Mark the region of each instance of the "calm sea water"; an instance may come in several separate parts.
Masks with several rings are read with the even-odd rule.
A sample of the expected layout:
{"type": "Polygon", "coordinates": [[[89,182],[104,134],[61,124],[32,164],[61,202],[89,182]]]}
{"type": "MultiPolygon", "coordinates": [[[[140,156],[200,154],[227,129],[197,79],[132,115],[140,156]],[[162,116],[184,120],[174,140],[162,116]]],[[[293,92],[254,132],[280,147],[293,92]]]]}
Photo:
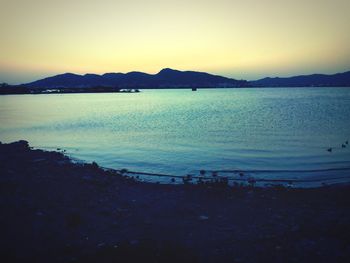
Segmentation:
{"type": "Polygon", "coordinates": [[[140,93],[36,95],[20,95],[0,96],[0,140],[5,143],[21,139],[28,140],[33,147],[51,149],[62,148],[73,157],[88,161],[95,161],[102,166],[120,169],[125,168],[134,171],[180,175],[189,174],[198,174],[200,169],[226,171],[221,173],[233,177],[237,176],[234,170],[243,170],[246,175],[258,178],[305,179],[332,179],[331,182],[349,180],[350,154],[350,145],[342,149],[341,144],[350,139],[350,88],[262,88],[260,89],[199,89],[196,93],[189,90],[145,90],[140,93]],[[330,147],[334,148],[332,153],[325,150],[330,147]],[[339,177],[347,177],[347,179],[336,179],[339,177]]]}

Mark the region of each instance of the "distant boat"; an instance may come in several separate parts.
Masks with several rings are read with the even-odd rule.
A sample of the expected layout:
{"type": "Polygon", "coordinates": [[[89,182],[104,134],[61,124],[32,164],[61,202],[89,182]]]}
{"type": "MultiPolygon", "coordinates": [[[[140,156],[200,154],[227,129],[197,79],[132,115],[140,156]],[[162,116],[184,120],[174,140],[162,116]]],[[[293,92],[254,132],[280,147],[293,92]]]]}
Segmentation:
{"type": "Polygon", "coordinates": [[[192,88],[192,91],[197,91],[197,88],[192,88]]]}

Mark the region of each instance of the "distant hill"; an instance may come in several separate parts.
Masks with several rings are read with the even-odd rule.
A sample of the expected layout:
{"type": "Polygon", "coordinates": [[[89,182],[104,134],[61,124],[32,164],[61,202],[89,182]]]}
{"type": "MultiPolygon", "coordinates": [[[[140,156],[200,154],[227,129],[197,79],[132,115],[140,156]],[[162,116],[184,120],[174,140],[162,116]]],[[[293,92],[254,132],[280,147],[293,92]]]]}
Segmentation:
{"type": "Polygon", "coordinates": [[[132,88],[181,88],[204,87],[212,88],[221,87],[246,87],[250,84],[244,80],[237,80],[220,76],[208,74],[209,73],[190,71],[180,71],[167,68],[154,75],[140,72],[130,72],[125,74],[121,73],[107,73],[102,75],[90,74],[80,75],[69,73],[67,73],[46,78],[22,85],[28,88],[50,89],[55,88],[87,88],[100,86],[105,87],[132,88]]]}
{"type": "Polygon", "coordinates": [[[238,80],[224,77],[203,72],[187,71],[180,71],[167,68],[155,74],[149,74],[141,72],[117,73],[107,73],[102,75],[92,74],[81,75],[70,73],[66,73],[19,85],[0,84],[0,94],[26,94],[49,93],[91,93],[102,92],[135,91],[138,89],[145,89],[154,88],[158,89],[181,88],[228,88],[251,87],[350,87],[350,71],[331,75],[319,74],[306,75],[282,78],[278,77],[272,78],[269,77],[254,81],[238,80]]]}
{"type": "Polygon", "coordinates": [[[257,87],[314,87],[312,86],[319,87],[332,87],[339,86],[350,87],[350,71],[347,72],[334,74],[333,75],[317,74],[297,76],[284,78],[277,77],[273,78],[269,78],[269,77],[254,81],[250,81],[250,85],[257,87]]]}

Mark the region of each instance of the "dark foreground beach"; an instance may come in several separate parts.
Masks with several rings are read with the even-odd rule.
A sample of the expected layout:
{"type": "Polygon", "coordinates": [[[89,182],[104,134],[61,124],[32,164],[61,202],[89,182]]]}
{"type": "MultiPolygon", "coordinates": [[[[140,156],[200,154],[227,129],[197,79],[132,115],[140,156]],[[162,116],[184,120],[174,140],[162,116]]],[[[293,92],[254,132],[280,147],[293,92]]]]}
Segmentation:
{"type": "Polygon", "coordinates": [[[32,150],[25,141],[10,144],[0,144],[0,262],[7,262],[348,262],[350,258],[350,186],[330,186],[316,189],[248,188],[202,185],[163,185],[142,183],[126,178],[114,171],[106,171],[93,164],[76,164],[59,152],[48,152],[40,150],[32,150]]]}

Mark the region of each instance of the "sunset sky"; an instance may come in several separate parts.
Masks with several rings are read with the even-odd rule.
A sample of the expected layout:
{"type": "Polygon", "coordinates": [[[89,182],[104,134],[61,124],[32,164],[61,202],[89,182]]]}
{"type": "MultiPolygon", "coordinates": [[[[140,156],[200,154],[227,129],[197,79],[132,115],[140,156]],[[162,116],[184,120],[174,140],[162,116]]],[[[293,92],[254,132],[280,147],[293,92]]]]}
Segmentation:
{"type": "Polygon", "coordinates": [[[190,70],[203,71],[240,79],[255,79],[267,76],[288,76],[298,74],[343,72],[350,69],[350,0],[201,0],[150,0],[62,0],[58,1],[42,0],[0,0],[0,82],[21,83],[60,73],[71,72],[80,74],[91,73],[142,71],[154,74],[166,67],[182,70],[190,70]]]}

